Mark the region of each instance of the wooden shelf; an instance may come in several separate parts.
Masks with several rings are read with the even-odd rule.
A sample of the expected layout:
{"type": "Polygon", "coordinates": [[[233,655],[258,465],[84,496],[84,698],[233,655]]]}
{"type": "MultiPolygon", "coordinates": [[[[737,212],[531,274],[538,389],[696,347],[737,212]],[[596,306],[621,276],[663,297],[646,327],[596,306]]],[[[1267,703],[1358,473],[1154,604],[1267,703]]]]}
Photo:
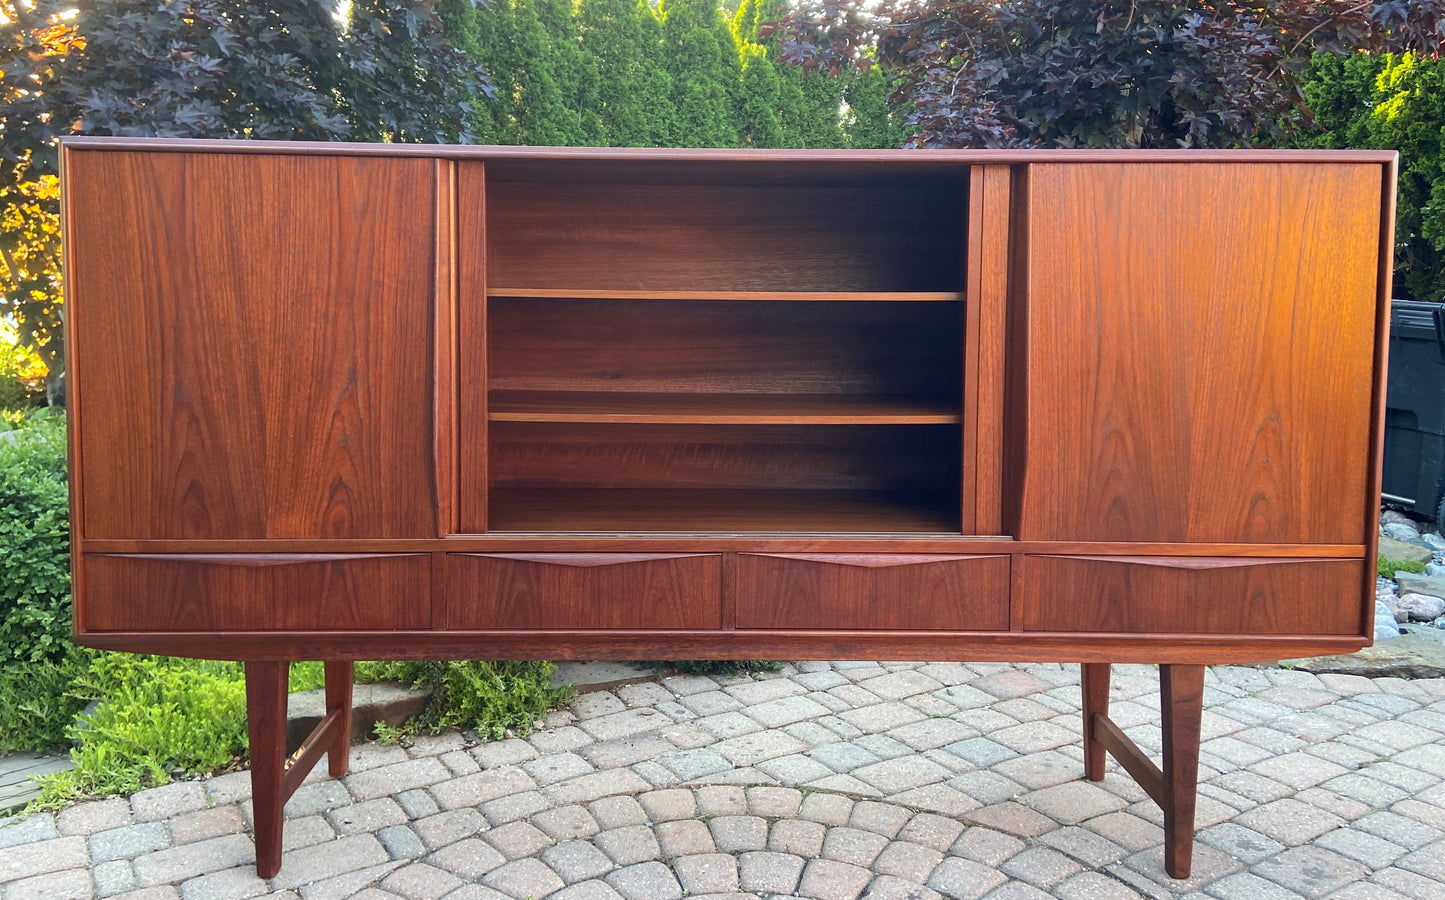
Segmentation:
{"type": "Polygon", "coordinates": [[[861,302],[961,302],[965,297],[960,291],[788,291],[606,290],[551,288],[528,288],[496,287],[488,289],[488,296],[494,298],[622,299],[660,300],[806,301],[861,302]]]}
{"type": "Polygon", "coordinates": [[[962,415],[957,402],[810,394],[724,393],[716,394],[565,391],[497,390],[489,394],[488,417],[491,421],[677,424],[959,424],[962,415]]]}
{"type": "Polygon", "coordinates": [[[906,533],[959,534],[959,511],[946,496],[918,496],[891,492],[794,490],[532,488],[500,488],[491,490],[487,525],[490,532],[631,533],[906,533]]]}

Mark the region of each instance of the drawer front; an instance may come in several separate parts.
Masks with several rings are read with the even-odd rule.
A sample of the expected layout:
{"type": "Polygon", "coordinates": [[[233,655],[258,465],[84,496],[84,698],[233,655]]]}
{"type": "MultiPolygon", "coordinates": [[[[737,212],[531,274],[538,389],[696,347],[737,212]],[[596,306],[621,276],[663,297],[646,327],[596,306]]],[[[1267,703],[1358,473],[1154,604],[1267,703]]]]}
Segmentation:
{"type": "Polygon", "coordinates": [[[88,631],[233,631],[423,629],[431,627],[431,568],[428,554],[388,555],[323,554],[249,555],[190,554],[186,555],[86,555],[83,560],[83,621],[88,631]]]}
{"type": "Polygon", "coordinates": [[[720,554],[542,553],[536,554],[453,554],[448,555],[449,628],[460,629],[705,629],[721,627],[721,558],[720,554]]]}
{"type": "Polygon", "coordinates": [[[1008,596],[1010,564],[1008,556],[901,555],[895,554],[742,554],[737,555],[733,573],[736,621],[739,628],[911,630],[1007,630],[1009,626],[1008,596]]]}
{"type": "Polygon", "coordinates": [[[1025,631],[1073,632],[1284,635],[1293,634],[1360,635],[1363,621],[1362,587],[1364,575],[1363,560],[1031,556],[1022,558],[1020,620],[1025,631]]]}

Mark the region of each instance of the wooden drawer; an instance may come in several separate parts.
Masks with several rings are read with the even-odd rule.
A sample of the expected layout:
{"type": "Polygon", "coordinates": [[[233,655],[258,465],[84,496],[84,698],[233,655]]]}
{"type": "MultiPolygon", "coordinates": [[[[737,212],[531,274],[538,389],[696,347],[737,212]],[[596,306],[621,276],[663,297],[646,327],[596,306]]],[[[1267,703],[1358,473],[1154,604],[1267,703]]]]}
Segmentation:
{"type": "Polygon", "coordinates": [[[1363,627],[1363,559],[1246,559],[1232,558],[1031,556],[1022,558],[1020,620],[1025,631],[1076,632],[1237,634],[1285,635],[1294,634],[1358,635],[1363,627]]]}
{"type": "Polygon", "coordinates": [[[391,629],[425,629],[431,626],[430,556],[426,554],[388,555],[325,554],[250,555],[194,554],[186,555],[86,555],[83,559],[83,616],[88,631],[283,631],[391,629]]]}
{"type": "Polygon", "coordinates": [[[742,554],[737,555],[732,579],[737,626],[743,628],[921,630],[1008,630],[1008,598],[1010,565],[1008,556],[907,555],[895,554],[742,554]]]}
{"type": "Polygon", "coordinates": [[[536,553],[476,554],[448,554],[447,589],[450,605],[449,628],[460,629],[687,629],[718,628],[721,624],[721,559],[720,554],[536,553]]]}

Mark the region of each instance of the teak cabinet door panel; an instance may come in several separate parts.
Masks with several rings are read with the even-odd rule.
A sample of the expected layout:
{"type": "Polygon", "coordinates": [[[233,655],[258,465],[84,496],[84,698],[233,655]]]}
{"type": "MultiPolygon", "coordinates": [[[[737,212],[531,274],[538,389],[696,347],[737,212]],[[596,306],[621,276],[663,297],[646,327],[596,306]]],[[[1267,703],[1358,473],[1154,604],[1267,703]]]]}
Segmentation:
{"type": "Polygon", "coordinates": [[[319,554],[233,556],[214,554],[128,556],[86,554],[82,620],[87,631],[179,631],[192,632],[428,629],[431,625],[430,555],[426,554],[386,555],[319,554]]]}
{"type": "Polygon", "coordinates": [[[74,383],[83,459],[81,528],[85,537],[122,539],[423,538],[436,536],[432,435],[432,163],[426,160],[352,157],[67,151],[65,162],[74,383]]]}
{"type": "Polygon", "coordinates": [[[535,553],[466,554],[448,554],[447,591],[450,607],[448,627],[456,629],[715,629],[721,626],[721,555],[715,554],[535,553]]]}
{"type": "Polygon", "coordinates": [[[739,628],[922,630],[1008,630],[1009,557],[881,554],[740,554],[736,556],[732,576],[736,621],[739,628]]]}
{"type": "Polygon", "coordinates": [[[1361,595],[1364,573],[1362,560],[1129,557],[1073,557],[1031,556],[1020,558],[1022,595],[1019,610],[1024,631],[1074,632],[1275,635],[1299,634],[1360,635],[1364,616],[1361,595]]]}
{"type": "Polygon", "coordinates": [[[1024,479],[1017,537],[1026,540],[1363,544],[1366,536],[1373,356],[1381,231],[1381,167],[1373,164],[1098,164],[1035,164],[1028,167],[1026,406],[1010,412],[1027,418],[1024,479]]]}

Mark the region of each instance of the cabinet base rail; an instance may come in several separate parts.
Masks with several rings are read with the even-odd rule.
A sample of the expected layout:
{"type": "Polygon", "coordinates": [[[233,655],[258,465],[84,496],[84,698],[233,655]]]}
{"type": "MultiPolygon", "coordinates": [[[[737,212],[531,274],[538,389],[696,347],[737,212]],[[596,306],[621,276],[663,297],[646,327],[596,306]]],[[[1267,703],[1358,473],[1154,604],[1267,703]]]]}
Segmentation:
{"type": "MultiPolygon", "coordinates": [[[[1164,811],[1165,869],[1172,878],[1187,879],[1190,875],[1193,848],[1204,673],[1204,665],[1163,664],[1159,667],[1162,720],[1162,765],[1157,765],[1108,717],[1111,664],[1105,663],[1082,664],[1083,726],[1086,779],[1097,781],[1104,779],[1105,754],[1111,755],[1164,811]]],[[[326,714],[293,754],[286,754],[288,661],[246,661],[245,666],[257,874],[264,879],[274,877],[281,868],[285,803],[324,754],[331,777],[346,775],[350,750],[353,661],[325,662],[326,714]]]]}

